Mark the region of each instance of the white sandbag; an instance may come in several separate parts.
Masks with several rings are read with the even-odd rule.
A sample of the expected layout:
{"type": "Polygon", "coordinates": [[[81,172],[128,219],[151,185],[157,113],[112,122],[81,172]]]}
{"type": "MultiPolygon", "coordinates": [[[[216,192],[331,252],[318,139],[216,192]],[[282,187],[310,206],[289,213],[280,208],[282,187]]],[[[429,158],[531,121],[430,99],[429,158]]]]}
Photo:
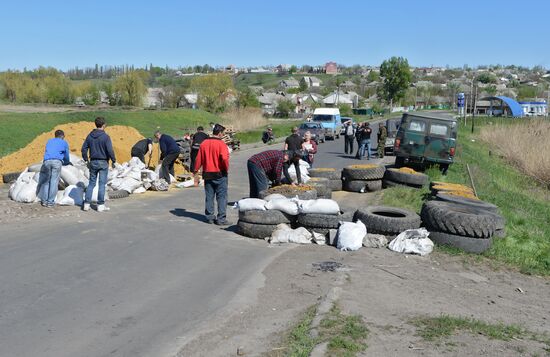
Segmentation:
{"type": "Polygon", "coordinates": [[[310,244],[311,242],[312,235],[306,228],[302,227],[295,229],[290,228],[287,224],[282,223],[277,226],[270,239],[270,243],[287,243],[306,244],[310,244]]]}
{"type": "Polygon", "coordinates": [[[139,169],[140,170],[144,169],[146,167],[144,163],[138,158],[137,157],[133,157],[129,160],[128,164],[130,167],[139,169]]]}
{"type": "MultiPolygon", "coordinates": [[[[299,163],[300,168],[300,172],[302,181],[302,183],[307,183],[310,179],[308,170],[310,166],[306,161],[300,160],[300,165],[299,163]]],[[[297,180],[297,177],[296,170],[294,165],[290,165],[288,169],[288,171],[289,175],[294,182],[298,181],[297,180]]]]}
{"type": "Polygon", "coordinates": [[[408,254],[418,254],[422,256],[430,254],[433,250],[434,243],[428,238],[429,232],[424,228],[420,228],[418,229],[410,229],[405,231],[401,233],[393,240],[389,243],[388,248],[393,251],[408,254]]]}
{"type": "Polygon", "coordinates": [[[36,201],[37,199],[37,193],[38,183],[33,180],[29,180],[31,181],[23,185],[23,187],[19,190],[17,195],[15,201],[20,202],[27,203],[31,203],[36,201]]]}
{"type": "Polygon", "coordinates": [[[177,184],[176,183],[176,187],[181,188],[186,188],[193,187],[194,185],[194,180],[188,180],[181,182],[177,184]]]}
{"type": "Polygon", "coordinates": [[[137,180],[131,177],[127,177],[125,178],[124,178],[118,189],[121,190],[128,191],[126,192],[131,193],[136,189],[143,185],[142,184],[140,180],[137,180]]]}
{"type": "Polygon", "coordinates": [[[35,163],[37,164],[30,165],[28,168],[28,172],[40,172],[40,171],[42,167],[42,163],[35,163]]]}
{"type": "Polygon", "coordinates": [[[288,198],[284,196],[284,195],[276,193],[274,193],[264,197],[265,202],[266,201],[269,201],[275,199],[284,199],[288,198]]]}
{"type": "MultiPolygon", "coordinates": [[[[97,202],[98,198],[99,185],[97,183],[92,192],[92,196],[91,201],[93,203],[97,202]]],[[[107,189],[105,192],[104,199],[105,201],[109,200],[109,197],[107,189]]],[[[86,191],[85,189],[84,191],[86,191]]]]}
{"type": "Polygon", "coordinates": [[[278,210],[293,216],[298,215],[299,211],[297,201],[294,199],[290,199],[283,197],[284,198],[272,199],[265,204],[265,208],[268,210],[278,210]]]}
{"type": "Polygon", "coordinates": [[[266,201],[262,199],[252,198],[244,198],[246,199],[242,199],[237,202],[237,207],[239,210],[241,212],[253,210],[266,210],[266,201]]]}
{"type": "Polygon", "coordinates": [[[336,215],[341,211],[337,202],[331,199],[318,199],[314,200],[299,200],[299,209],[300,213],[308,214],[332,214],[336,215]]]}
{"type": "Polygon", "coordinates": [[[73,185],[69,185],[63,192],[63,196],[57,204],[64,205],[73,205],[80,206],[83,204],[85,191],[84,187],[80,186],[73,185]]]}
{"type": "Polygon", "coordinates": [[[137,194],[144,193],[148,190],[145,187],[141,186],[139,187],[132,192],[132,194],[137,194]]]}
{"type": "Polygon", "coordinates": [[[146,175],[146,180],[153,181],[158,179],[159,178],[158,174],[151,170],[146,169],[142,169],[144,170],[141,170],[141,173],[146,175]]]}
{"type": "Polygon", "coordinates": [[[128,178],[128,177],[141,181],[141,169],[140,169],[136,167],[132,167],[127,173],[125,177],[128,178]]]}
{"type": "Polygon", "coordinates": [[[151,187],[150,189],[154,191],[168,191],[169,187],[169,184],[163,179],[158,179],[151,182],[151,187]]]}
{"type": "Polygon", "coordinates": [[[72,153],[69,153],[69,160],[72,165],[77,166],[85,166],[86,164],[84,160],[80,157],[72,153]]]}
{"type": "Polygon", "coordinates": [[[59,204],[62,199],[63,199],[64,195],[64,190],[59,190],[57,193],[56,197],[54,202],[57,204],[59,204]]]}
{"type": "Polygon", "coordinates": [[[319,245],[326,245],[326,236],[320,233],[314,232],[313,233],[313,242],[319,245]]]}
{"type": "Polygon", "coordinates": [[[71,165],[66,165],[68,166],[62,166],[60,176],[66,184],[71,185],[76,185],[80,182],[81,182],[86,186],[88,185],[88,181],[84,176],[82,172],[76,167],[71,165]]]}
{"type": "Polygon", "coordinates": [[[35,182],[40,183],[40,172],[34,172],[33,179],[35,182]]]}
{"type": "Polygon", "coordinates": [[[15,201],[18,201],[18,196],[21,190],[31,182],[35,182],[33,178],[34,178],[35,173],[34,172],[30,172],[29,173],[27,169],[19,175],[17,179],[10,187],[8,194],[9,198],[15,201]]]}
{"type": "Polygon", "coordinates": [[[360,220],[356,223],[350,222],[342,222],[338,230],[337,243],[337,248],[342,251],[354,251],[360,249],[362,246],[363,239],[367,233],[366,227],[360,220]]]}

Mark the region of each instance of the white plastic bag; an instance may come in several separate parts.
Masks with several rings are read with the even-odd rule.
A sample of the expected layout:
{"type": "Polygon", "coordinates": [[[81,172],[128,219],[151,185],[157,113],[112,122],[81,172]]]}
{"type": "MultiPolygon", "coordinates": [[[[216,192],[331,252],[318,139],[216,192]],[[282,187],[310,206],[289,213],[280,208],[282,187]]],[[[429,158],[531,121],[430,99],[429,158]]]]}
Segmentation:
{"type": "Polygon", "coordinates": [[[287,224],[282,223],[277,226],[270,239],[270,243],[287,243],[306,244],[310,244],[311,242],[312,235],[306,228],[302,227],[295,229],[290,228],[287,224]]]}
{"type": "MultiPolygon", "coordinates": [[[[310,166],[308,163],[301,159],[299,164],[302,183],[307,183],[310,179],[308,170],[310,166]]],[[[298,181],[297,180],[297,177],[296,170],[294,165],[290,165],[288,169],[288,171],[289,175],[294,182],[298,181]]]]}
{"type": "Polygon", "coordinates": [[[355,223],[351,222],[342,222],[338,230],[337,243],[337,248],[342,251],[354,251],[360,249],[362,246],[363,239],[367,233],[366,226],[360,221],[355,223]]]}
{"type": "Polygon", "coordinates": [[[237,206],[240,212],[242,212],[252,210],[266,210],[266,201],[261,199],[253,198],[244,198],[246,199],[242,199],[237,202],[237,206]]]}
{"type": "Polygon", "coordinates": [[[299,212],[297,201],[295,199],[281,198],[278,199],[272,199],[266,203],[265,208],[269,210],[278,210],[290,215],[296,216],[299,212]]]}
{"type": "Polygon", "coordinates": [[[129,160],[128,165],[133,168],[137,168],[140,170],[144,169],[146,167],[144,163],[138,158],[137,157],[133,157],[129,160]]]}
{"type": "Polygon", "coordinates": [[[326,236],[322,234],[315,232],[313,232],[313,242],[319,245],[326,245],[326,236]]]}
{"type": "Polygon", "coordinates": [[[15,201],[18,202],[30,203],[36,201],[37,197],[37,193],[38,183],[34,180],[35,172],[29,172],[26,170],[20,174],[16,181],[11,185],[8,193],[10,198],[15,201]]]}
{"type": "Polygon", "coordinates": [[[137,180],[131,177],[127,177],[123,179],[121,183],[118,187],[119,190],[123,190],[129,192],[127,193],[131,193],[136,189],[143,185],[142,184],[140,180],[137,180]]]}
{"type": "Polygon", "coordinates": [[[429,232],[424,228],[420,228],[418,229],[410,229],[405,231],[401,233],[393,240],[389,243],[388,248],[393,251],[408,254],[418,254],[422,256],[430,254],[433,250],[434,243],[428,238],[429,232]]]}
{"type": "Polygon", "coordinates": [[[132,192],[132,194],[137,194],[144,193],[148,190],[145,187],[141,186],[139,187],[132,192]]]}
{"type": "Polygon", "coordinates": [[[62,166],[60,176],[66,184],[71,185],[76,185],[80,182],[81,182],[86,186],[88,185],[88,181],[84,175],[77,167],[69,165],[65,166],[62,166]]]}
{"type": "Polygon", "coordinates": [[[82,206],[84,199],[84,194],[85,190],[82,186],[70,185],[63,191],[63,197],[59,200],[58,204],[63,205],[73,205],[82,206]]]}
{"type": "Polygon", "coordinates": [[[314,214],[332,214],[336,215],[341,211],[337,202],[331,199],[317,199],[315,200],[303,200],[299,201],[299,209],[300,213],[309,214],[307,213],[314,214]]]}

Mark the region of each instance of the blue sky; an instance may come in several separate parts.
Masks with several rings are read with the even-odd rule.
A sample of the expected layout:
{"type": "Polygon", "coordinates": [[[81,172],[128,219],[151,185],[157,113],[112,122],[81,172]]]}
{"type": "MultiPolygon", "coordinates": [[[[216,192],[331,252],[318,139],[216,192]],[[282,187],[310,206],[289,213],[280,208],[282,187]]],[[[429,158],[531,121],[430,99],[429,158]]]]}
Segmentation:
{"type": "Polygon", "coordinates": [[[331,60],[347,65],[360,64],[378,65],[386,58],[396,55],[406,57],[413,66],[453,66],[491,64],[541,65],[550,68],[550,0],[503,1],[483,0],[474,1],[422,0],[370,1],[366,0],[320,1],[232,1],[228,0],[176,1],[159,0],[153,1],[77,1],[18,0],[1,2],[0,11],[0,70],[11,68],[34,68],[41,65],[65,69],[76,66],[133,64],[140,67],[146,64],[181,66],[198,64],[250,66],[285,63],[294,64],[321,64],[331,60]]]}

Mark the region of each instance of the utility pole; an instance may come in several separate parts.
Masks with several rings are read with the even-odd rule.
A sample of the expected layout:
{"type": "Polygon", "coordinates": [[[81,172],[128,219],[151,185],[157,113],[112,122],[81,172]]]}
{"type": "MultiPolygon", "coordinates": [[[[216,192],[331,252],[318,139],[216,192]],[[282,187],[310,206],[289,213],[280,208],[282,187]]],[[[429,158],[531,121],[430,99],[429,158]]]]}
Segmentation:
{"type": "Polygon", "coordinates": [[[474,105],[472,113],[472,122],[471,133],[474,133],[474,127],[475,117],[476,105],[477,89],[477,85],[475,88],[474,100],[473,98],[474,105]]]}

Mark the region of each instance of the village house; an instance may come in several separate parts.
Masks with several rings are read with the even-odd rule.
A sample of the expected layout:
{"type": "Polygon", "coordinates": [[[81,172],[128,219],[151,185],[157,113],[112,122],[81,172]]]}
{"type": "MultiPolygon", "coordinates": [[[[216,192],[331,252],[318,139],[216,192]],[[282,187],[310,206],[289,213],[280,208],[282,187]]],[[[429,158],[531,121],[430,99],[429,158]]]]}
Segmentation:
{"type": "Polygon", "coordinates": [[[322,82],[321,81],[321,80],[316,77],[309,76],[305,76],[300,80],[300,84],[304,84],[307,88],[316,87],[320,87],[322,82]]]}
{"type": "Polygon", "coordinates": [[[327,62],[325,65],[325,66],[324,70],[326,74],[330,74],[334,75],[338,74],[338,70],[337,65],[335,62],[327,62]]]}
{"type": "Polygon", "coordinates": [[[299,88],[299,82],[295,79],[292,77],[290,77],[290,78],[282,80],[279,83],[279,87],[283,88],[284,89],[299,88]]]}

